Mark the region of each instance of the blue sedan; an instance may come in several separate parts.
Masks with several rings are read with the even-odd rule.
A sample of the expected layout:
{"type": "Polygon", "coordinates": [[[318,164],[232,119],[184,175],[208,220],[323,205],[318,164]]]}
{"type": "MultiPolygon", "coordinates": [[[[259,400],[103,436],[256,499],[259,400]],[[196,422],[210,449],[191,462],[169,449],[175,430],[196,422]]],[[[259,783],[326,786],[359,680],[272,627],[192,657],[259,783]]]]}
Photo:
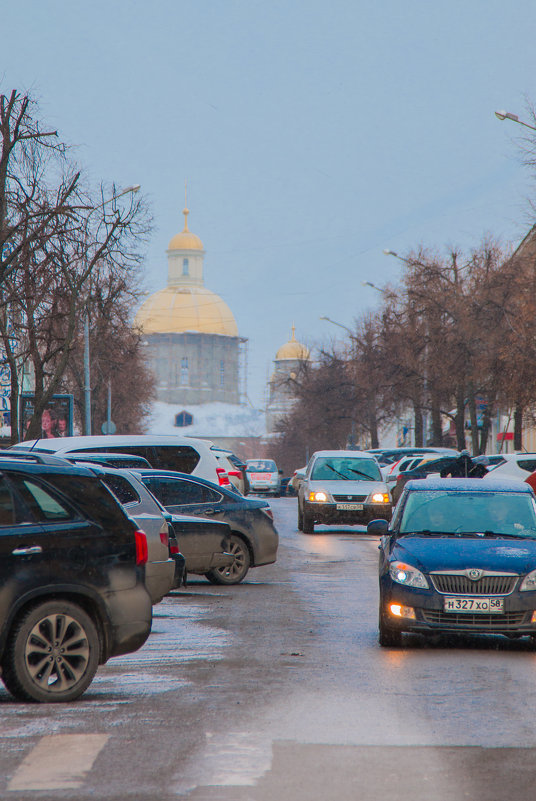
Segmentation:
{"type": "Polygon", "coordinates": [[[367,532],[381,536],[379,571],[379,641],[382,646],[400,646],[403,632],[430,634],[441,632],[492,633],[515,637],[526,635],[536,638],[536,500],[531,488],[521,482],[485,479],[432,479],[408,482],[390,524],[383,520],[371,521],[367,532]]]}

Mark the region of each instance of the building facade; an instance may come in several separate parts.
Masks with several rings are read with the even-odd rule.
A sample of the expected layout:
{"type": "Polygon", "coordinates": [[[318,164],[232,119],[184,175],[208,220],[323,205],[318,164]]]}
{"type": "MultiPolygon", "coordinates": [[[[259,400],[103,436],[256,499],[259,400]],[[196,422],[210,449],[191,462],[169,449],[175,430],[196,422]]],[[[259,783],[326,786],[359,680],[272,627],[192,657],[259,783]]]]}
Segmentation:
{"type": "Polygon", "coordinates": [[[306,346],[296,340],[295,335],[295,327],[292,325],[292,334],[290,340],[279,348],[276,354],[274,362],[274,371],[269,382],[269,394],[266,412],[267,434],[275,433],[280,419],[290,411],[295,401],[293,390],[293,382],[298,376],[305,362],[309,362],[310,354],[306,346]]]}
{"type": "Polygon", "coordinates": [[[157,400],[171,404],[198,405],[217,401],[238,405],[245,390],[241,385],[247,340],[239,336],[235,318],[224,300],[205,287],[203,273],[205,252],[200,238],[188,230],[188,210],[184,208],[184,229],[172,238],[167,249],[168,267],[167,287],[151,295],[144,303],[137,314],[136,323],[141,329],[147,342],[148,361],[156,377],[157,400]]]}

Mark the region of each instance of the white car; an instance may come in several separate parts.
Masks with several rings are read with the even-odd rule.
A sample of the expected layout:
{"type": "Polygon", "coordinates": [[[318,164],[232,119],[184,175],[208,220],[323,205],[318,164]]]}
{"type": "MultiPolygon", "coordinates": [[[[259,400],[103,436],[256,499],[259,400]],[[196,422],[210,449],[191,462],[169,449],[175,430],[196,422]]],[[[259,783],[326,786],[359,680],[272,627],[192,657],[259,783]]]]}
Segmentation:
{"type": "Polygon", "coordinates": [[[213,443],[209,441],[179,436],[129,435],[97,435],[93,436],[79,436],[63,438],[51,438],[25,441],[13,446],[18,449],[31,449],[38,452],[62,455],[72,453],[111,453],[132,454],[145,458],[153,468],[170,470],[194,475],[220,485],[228,486],[229,480],[226,471],[221,467],[215,454],[211,449],[213,443]]]}
{"type": "Polygon", "coordinates": [[[511,478],[517,478],[523,481],[533,472],[536,470],[536,453],[509,453],[507,454],[495,454],[485,455],[482,460],[489,471],[487,477],[496,479],[511,478]]]}
{"type": "Polygon", "coordinates": [[[246,474],[249,486],[249,493],[265,495],[270,494],[279,497],[281,492],[281,482],[279,472],[275,462],[269,459],[250,459],[246,461],[246,474]]]}

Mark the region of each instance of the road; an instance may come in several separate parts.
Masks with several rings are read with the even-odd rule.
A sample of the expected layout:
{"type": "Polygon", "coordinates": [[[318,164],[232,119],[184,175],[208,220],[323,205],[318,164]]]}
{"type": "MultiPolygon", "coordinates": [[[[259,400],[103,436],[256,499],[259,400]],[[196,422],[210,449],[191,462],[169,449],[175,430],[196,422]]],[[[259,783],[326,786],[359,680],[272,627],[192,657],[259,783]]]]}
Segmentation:
{"type": "Polygon", "coordinates": [[[536,654],[528,642],[504,640],[498,637],[442,638],[433,643],[409,636],[403,649],[383,650],[377,646],[377,540],[358,529],[319,528],[315,535],[305,536],[296,531],[296,500],[278,498],[272,503],[281,541],[278,563],[251,571],[244,585],[218,588],[199,578],[155,607],[153,634],[142,650],[104,665],[82,700],[70,705],[27,705],[15,702],[0,689],[0,798],[16,800],[101,799],[215,801],[376,801],[406,799],[417,801],[496,801],[533,799],[536,746],[536,654]]]}

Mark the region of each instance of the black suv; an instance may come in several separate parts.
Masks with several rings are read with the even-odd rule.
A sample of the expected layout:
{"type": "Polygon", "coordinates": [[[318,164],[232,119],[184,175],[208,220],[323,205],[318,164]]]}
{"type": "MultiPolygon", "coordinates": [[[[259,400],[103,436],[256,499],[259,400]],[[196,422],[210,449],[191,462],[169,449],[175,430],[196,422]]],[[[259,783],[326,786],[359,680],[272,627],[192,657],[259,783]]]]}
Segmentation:
{"type": "Polygon", "coordinates": [[[18,699],[39,702],[64,702],[76,699],[88,688],[98,667],[111,657],[136,650],[146,641],[151,629],[151,602],[144,583],[144,564],[147,558],[146,536],[125,513],[103,482],[88,469],[71,465],[56,457],[28,454],[19,459],[3,452],[0,461],[0,663],[4,685],[18,699]]]}

